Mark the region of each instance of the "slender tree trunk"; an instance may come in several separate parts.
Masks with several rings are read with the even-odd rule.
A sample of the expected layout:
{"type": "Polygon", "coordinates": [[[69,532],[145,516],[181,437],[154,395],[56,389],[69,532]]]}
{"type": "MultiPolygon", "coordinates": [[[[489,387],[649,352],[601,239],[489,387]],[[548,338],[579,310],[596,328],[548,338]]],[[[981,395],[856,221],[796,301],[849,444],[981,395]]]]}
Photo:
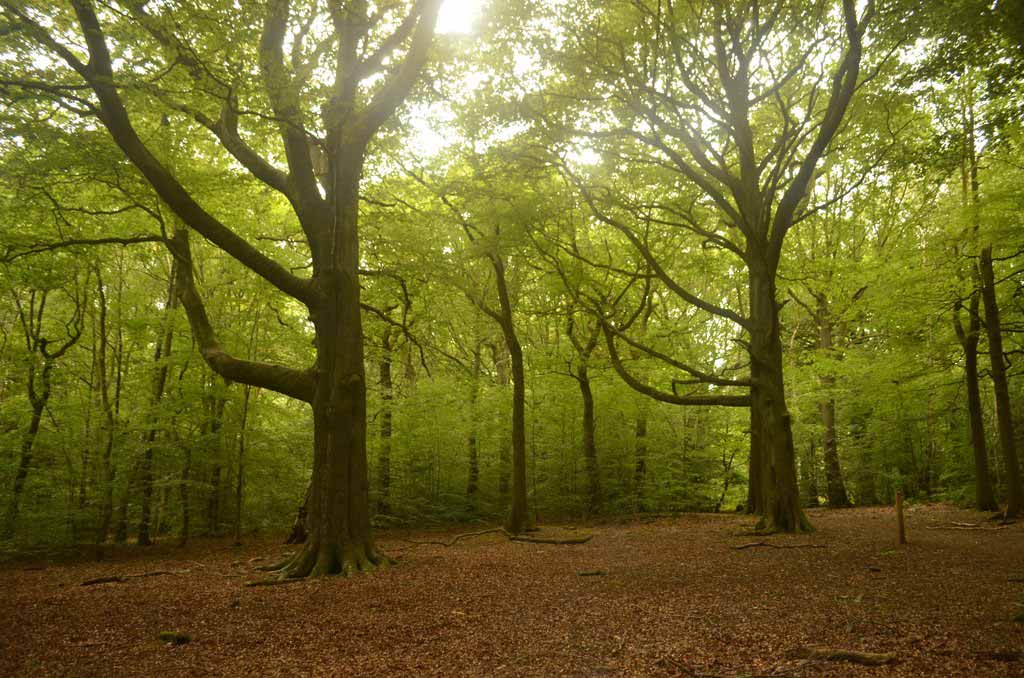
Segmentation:
{"type": "Polygon", "coordinates": [[[110,396],[107,356],[109,349],[107,334],[107,299],[101,272],[98,266],[94,269],[97,279],[97,289],[99,305],[98,312],[97,345],[97,385],[104,417],[104,439],[100,462],[101,468],[101,498],[100,518],[98,523],[96,541],[101,544],[106,542],[111,524],[113,510],[114,468],[112,454],[116,432],[114,410],[110,396]]]}
{"type": "MultiPolygon", "coordinates": [[[[819,410],[823,433],[822,441],[825,466],[827,496],[829,507],[834,508],[848,507],[850,503],[845,486],[838,452],[835,420],[836,404],[832,395],[828,395],[819,402],[819,410]]],[[[819,332],[818,347],[827,354],[831,354],[833,350],[833,324],[827,300],[824,294],[817,294],[817,319],[819,332]]],[[[830,374],[822,374],[819,379],[823,388],[830,389],[835,385],[835,377],[830,374]]]]}
{"type": "Polygon", "coordinates": [[[817,472],[817,458],[815,441],[813,437],[809,441],[807,454],[801,467],[806,481],[807,493],[807,501],[806,505],[809,507],[817,507],[820,505],[817,472]]]}
{"type": "MultiPolygon", "coordinates": [[[[20,510],[20,501],[33,459],[33,453],[34,443],[40,428],[42,416],[49,398],[49,381],[53,363],[46,361],[42,369],[41,379],[43,383],[42,392],[38,395],[31,394],[30,398],[32,409],[29,425],[22,437],[18,465],[15,475],[4,523],[0,534],[0,538],[11,539],[14,535],[17,521],[20,510]]],[[[30,369],[30,392],[34,390],[34,369],[30,369]]]]}
{"type": "Polygon", "coordinates": [[[226,398],[215,396],[209,398],[209,419],[208,430],[212,460],[210,490],[206,510],[206,528],[208,535],[220,535],[222,519],[221,514],[223,475],[222,455],[223,451],[221,432],[223,427],[223,416],[226,403],[226,398]]]}
{"type": "Polygon", "coordinates": [[[526,451],[525,422],[525,371],[522,350],[514,331],[510,327],[506,337],[510,354],[513,389],[512,428],[512,506],[506,529],[513,534],[520,534],[530,527],[527,504],[526,451]]]}
{"type": "Polygon", "coordinates": [[[130,474],[126,473],[118,504],[117,515],[114,538],[114,542],[118,544],[122,544],[126,542],[128,538],[128,510],[130,495],[129,479],[130,474]]]}
{"type": "Polygon", "coordinates": [[[635,445],[634,462],[634,477],[635,505],[636,511],[642,513],[648,511],[646,491],[647,457],[647,422],[646,411],[641,403],[636,416],[634,424],[635,445]]]}
{"type": "Polygon", "coordinates": [[[252,387],[246,384],[243,388],[243,400],[238,439],[237,458],[237,470],[234,501],[235,505],[234,538],[236,545],[240,545],[241,541],[243,518],[243,501],[246,440],[248,420],[252,387]]]}
{"type": "MultiPolygon", "coordinates": [[[[501,426],[501,430],[498,454],[498,491],[502,501],[508,497],[510,486],[511,451],[512,445],[511,432],[505,426],[501,426]]],[[[496,381],[501,390],[505,391],[511,382],[511,376],[505,354],[499,349],[497,344],[491,345],[496,375],[496,381]]]]}
{"type": "Polygon", "coordinates": [[[183,451],[184,455],[184,459],[179,490],[182,520],[179,543],[180,546],[187,544],[190,534],[191,508],[190,504],[189,489],[191,478],[192,452],[191,448],[186,446],[183,451]]]}
{"type": "Polygon", "coordinates": [[[979,263],[983,285],[982,292],[985,314],[985,323],[988,339],[992,380],[995,392],[996,412],[1000,442],[1004,463],[1008,494],[1005,514],[1007,518],[1019,516],[1022,509],[1022,487],[1019,463],[1016,451],[1011,406],[1002,341],[1002,333],[1000,317],[995,288],[991,245],[982,249],[979,263]]]}
{"type": "MultiPolygon", "coordinates": [[[[975,288],[970,296],[968,328],[965,333],[959,318],[959,306],[954,317],[954,328],[965,354],[965,379],[968,398],[968,414],[975,468],[976,484],[976,502],[979,510],[999,510],[990,476],[978,371],[977,349],[980,339],[981,322],[980,307],[986,284],[983,279],[984,251],[982,265],[972,266],[971,277],[975,288]]],[[[978,158],[976,147],[976,131],[973,96],[969,86],[964,91],[965,97],[962,101],[962,119],[964,127],[963,144],[961,157],[962,205],[968,209],[971,221],[970,242],[975,247],[980,229],[978,158]]],[[[989,249],[988,269],[991,275],[991,262],[989,249]]],[[[998,316],[993,290],[993,308],[998,316]]],[[[985,304],[986,319],[989,304],[985,304]]],[[[1020,496],[1018,479],[1018,496],[1020,496]]]]}
{"type": "Polygon", "coordinates": [[[377,513],[384,515],[389,515],[391,511],[390,502],[392,431],[392,405],[393,395],[391,335],[390,328],[385,331],[382,343],[382,355],[379,367],[379,384],[381,391],[382,406],[380,426],[380,451],[378,459],[378,492],[377,513]]]}
{"type": "Polygon", "coordinates": [[[800,506],[790,414],[786,406],[778,310],[775,289],[775,267],[757,260],[755,254],[750,263],[750,345],[752,388],[752,448],[757,440],[762,457],[761,470],[766,473],[762,486],[765,490],[765,511],[760,525],[769,530],[786,532],[805,531],[812,529],[800,506]]]}
{"type": "Polygon", "coordinates": [[[969,313],[968,328],[964,330],[958,311],[953,320],[956,332],[965,356],[965,381],[967,396],[968,417],[975,471],[976,489],[976,506],[979,511],[995,511],[999,508],[995,496],[990,475],[978,370],[978,348],[981,327],[980,314],[981,293],[976,290],[971,295],[969,303],[969,313]]]}
{"type": "MultiPolygon", "coordinates": [[[[115,421],[119,421],[121,408],[121,398],[130,360],[131,351],[125,352],[123,314],[124,268],[123,256],[119,256],[118,263],[117,314],[116,330],[114,398],[113,405],[115,421]]],[[[122,544],[127,541],[128,531],[128,507],[131,473],[126,468],[123,473],[124,477],[122,490],[119,498],[114,539],[115,543],[122,544]]]]}
{"type": "Polygon", "coordinates": [[[582,362],[577,366],[576,377],[583,401],[582,422],[582,436],[584,459],[588,480],[589,512],[595,513],[600,511],[603,499],[595,438],[595,417],[593,396],[586,362],[582,362]]]}
{"type": "Polygon", "coordinates": [[[500,311],[495,319],[499,321],[505,344],[509,354],[513,389],[512,416],[512,503],[506,529],[513,534],[520,534],[530,527],[527,502],[527,472],[525,417],[525,370],[522,349],[515,330],[512,306],[506,279],[504,261],[498,256],[493,254],[490,258],[494,271],[500,306],[500,311]]]}
{"type": "Polygon", "coordinates": [[[467,492],[467,508],[471,514],[476,512],[479,480],[479,453],[477,411],[479,396],[479,385],[481,366],[481,349],[479,343],[474,347],[470,388],[469,413],[469,431],[467,439],[468,467],[467,492]]]}
{"type": "Polygon", "coordinates": [[[153,460],[155,444],[158,433],[159,409],[164,393],[169,367],[167,363],[171,352],[173,341],[173,312],[177,305],[177,298],[175,286],[177,261],[172,259],[171,271],[166,303],[164,308],[163,331],[154,353],[154,364],[156,368],[151,399],[151,423],[145,439],[145,449],[141,460],[140,479],[142,493],[141,504],[141,516],[138,530],[137,543],[142,546],[153,544],[150,533],[151,521],[153,486],[153,460]]]}
{"type": "Polygon", "coordinates": [[[82,453],[77,502],[78,516],[72,516],[71,522],[75,535],[75,541],[78,541],[78,534],[80,530],[80,521],[85,518],[85,512],[89,491],[89,478],[92,472],[93,461],[92,456],[94,441],[93,420],[94,405],[98,395],[99,381],[97,374],[97,356],[98,346],[97,329],[94,322],[93,327],[93,340],[90,352],[91,356],[89,389],[84,420],[84,428],[81,447],[82,453]]]}
{"type": "MultiPolygon", "coordinates": [[[[829,507],[834,508],[849,507],[850,503],[846,490],[839,459],[836,441],[835,412],[835,401],[831,397],[819,402],[819,408],[823,430],[823,448],[825,464],[827,493],[829,507]]],[[[824,384],[832,378],[823,378],[824,384]]]]}

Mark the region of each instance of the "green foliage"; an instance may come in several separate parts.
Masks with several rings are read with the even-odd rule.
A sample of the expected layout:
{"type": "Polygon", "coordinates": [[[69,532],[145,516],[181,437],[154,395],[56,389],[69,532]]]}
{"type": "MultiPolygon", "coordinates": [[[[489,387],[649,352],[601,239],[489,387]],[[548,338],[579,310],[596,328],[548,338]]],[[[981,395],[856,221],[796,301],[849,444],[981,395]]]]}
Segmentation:
{"type": "MultiPolygon", "coordinates": [[[[668,24],[656,13],[663,3],[580,0],[491,2],[479,36],[441,39],[428,81],[405,112],[376,140],[364,173],[361,227],[371,500],[389,499],[378,526],[498,520],[508,509],[511,387],[500,330],[482,307],[498,307],[493,261],[502,262],[527,366],[527,443],[530,504],[540,521],[591,517],[578,369],[586,364],[595,397],[597,466],[603,494],[598,513],[730,510],[746,502],[750,415],[744,409],[667,406],[633,392],[614,372],[603,336],[585,356],[568,337],[569,324],[584,335],[601,318],[619,323],[639,309],[636,333],[650,349],[709,372],[742,376],[747,369],[742,331],[694,309],[650,277],[648,264],[624,235],[596,219],[587,199],[634,225],[667,274],[701,296],[746,313],[747,281],[740,256],[673,223],[672,214],[715,234],[733,233],[702,188],[633,137],[605,133],[615,127],[647,133],[638,72],[671,94],[665,108],[701,106],[662,70],[678,57],[693,77],[713,76],[702,53],[673,54],[657,30],[710,44],[712,3],[680,6],[668,24]],[[477,491],[470,497],[470,438],[479,450],[477,491]],[[390,360],[394,384],[390,401],[375,375],[390,360]],[[383,450],[389,450],[389,485],[382,487],[383,450]],[[393,416],[389,440],[381,428],[387,410],[393,416]]],[[[830,153],[818,164],[801,219],[787,238],[777,283],[789,402],[804,494],[826,497],[823,403],[835,402],[834,437],[847,492],[857,504],[889,503],[900,488],[912,499],[972,502],[974,471],[964,398],[964,358],[951,322],[953,309],[977,287],[969,271],[982,244],[993,243],[1016,417],[1020,423],[1024,342],[1022,54],[1000,4],[880,2],[858,93],[830,153]],[[971,158],[978,168],[978,194],[969,196],[971,158]]],[[[23,338],[24,308],[33,292],[51,294],[41,332],[54,340],[64,336],[76,299],[83,303],[84,337],[55,364],[51,398],[35,438],[12,541],[0,541],[1,555],[116,537],[122,522],[131,535],[141,518],[141,461],[153,449],[154,532],[169,538],[182,532],[187,503],[192,535],[290,528],[311,474],[312,422],[308,407],[269,392],[223,383],[199,358],[182,310],[166,303],[172,260],[159,240],[173,218],[83,107],[69,73],[20,33],[5,9],[0,36],[0,184],[0,511],[11,499],[30,419],[29,370],[40,361],[23,338]],[[157,398],[153,380],[164,368],[169,382],[157,398]],[[173,333],[172,351],[155,356],[168,331],[173,333]]],[[[181,62],[161,73],[158,65],[174,55],[132,49],[144,28],[111,10],[104,17],[131,82],[121,83],[140,131],[203,206],[284,267],[298,272],[310,266],[302,230],[286,200],[247,175],[180,103],[217,117],[216,96],[192,89],[181,62]]],[[[197,280],[224,349],[251,360],[312,367],[312,330],[307,310],[198,237],[193,245],[197,280]]],[[[801,49],[817,42],[813,71],[789,78],[754,107],[749,120],[761,155],[790,121],[769,104],[775,95],[817,114],[841,41],[838,3],[782,2],[772,68],[780,74],[800,66],[801,49]]],[[[256,55],[264,3],[184,5],[173,17],[218,80],[231,83],[242,110],[262,106],[256,55]]],[[[623,362],[642,381],[667,391],[684,375],[641,351],[622,348],[623,362]]],[[[276,120],[250,115],[243,136],[258,152],[283,164],[276,120]]],[[[304,104],[324,94],[315,76],[291,95],[304,104]]],[[[726,137],[699,139],[733,163],[737,152],[726,137]]],[[[73,36],[73,21],[62,9],[53,11],[55,26],[73,36]]],[[[992,418],[991,390],[983,372],[985,422],[992,418]]],[[[1005,480],[1000,456],[990,451],[996,485],[1005,480]]],[[[316,112],[299,107],[314,133],[316,112]]]]}

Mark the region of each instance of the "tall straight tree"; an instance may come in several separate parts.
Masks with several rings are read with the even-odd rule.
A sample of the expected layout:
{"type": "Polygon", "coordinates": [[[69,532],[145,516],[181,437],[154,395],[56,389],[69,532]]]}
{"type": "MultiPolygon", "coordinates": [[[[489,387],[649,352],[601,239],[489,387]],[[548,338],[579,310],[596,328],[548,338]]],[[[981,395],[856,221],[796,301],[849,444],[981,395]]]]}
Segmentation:
{"type": "Polygon", "coordinates": [[[428,59],[441,0],[376,3],[362,0],[293,3],[289,0],[175,6],[132,2],[99,5],[87,0],[28,8],[22,2],[2,0],[5,46],[24,57],[5,87],[52,101],[97,120],[184,226],[167,239],[178,264],[177,290],[199,349],[210,367],[225,378],[299,399],[312,405],[314,428],[313,481],[308,514],[310,535],[302,551],[281,566],[279,575],[294,578],[372,569],[386,561],[374,548],[369,517],[366,447],[366,393],[359,281],[359,191],[369,145],[410,93],[428,59]],[[310,278],[296,275],[207,208],[182,172],[173,170],[149,144],[146,125],[173,111],[183,113],[212,136],[251,177],[284,197],[304,235],[312,270],[310,278]],[[219,343],[194,280],[188,231],[194,231],[308,309],[315,333],[316,363],[303,369],[234,358],[219,343]]]}
{"type": "Polygon", "coordinates": [[[568,74],[561,96],[545,98],[540,115],[548,122],[561,117],[550,129],[567,153],[582,141],[604,152],[612,177],[596,187],[566,160],[561,161],[600,222],[621,232],[642,256],[659,282],[685,302],[740,327],[750,359],[751,469],[752,494],[766,530],[797,531],[811,528],[800,509],[791,421],[785,398],[777,275],[788,231],[822,206],[808,202],[809,190],[860,83],[864,34],[876,8],[871,0],[859,12],[854,0],[807,2],[751,0],[733,3],[644,0],[628,3],[581,0],[560,13],[567,35],[552,56],[568,74]],[[672,234],[687,232],[698,240],[687,247],[691,259],[703,252],[726,253],[747,276],[745,308],[727,308],[716,298],[697,293],[678,274],[677,252],[668,249],[650,234],[651,225],[672,234]],[[635,181],[661,175],[660,190],[645,195],[636,189],[635,181]],[[565,120],[577,128],[565,134],[565,120]]]}

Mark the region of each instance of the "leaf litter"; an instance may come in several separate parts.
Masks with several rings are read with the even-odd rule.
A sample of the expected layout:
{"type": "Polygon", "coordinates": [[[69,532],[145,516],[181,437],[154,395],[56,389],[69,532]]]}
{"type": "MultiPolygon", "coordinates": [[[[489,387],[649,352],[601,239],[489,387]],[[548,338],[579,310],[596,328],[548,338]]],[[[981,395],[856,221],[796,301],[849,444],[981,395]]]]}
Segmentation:
{"type": "Polygon", "coordinates": [[[303,581],[289,586],[245,588],[258,566],[286,552],[280,536],[252,539],[237,548],[228,540],[198,539],[182,549],[169,542],[150,548],[108,547],[104,560],[61,564],[9,563],[0,568],[0,676],[295,676],[702,676],[1024,676],[1024,606],[1024,524],[997,530],[927,530],[927,526],[979,522],[978,514],[945,506],[927,506],[908,512],[909,544],[898,548],[892,509],[811,510],[812,535],[759,537],[769,548],[748,548],[750,517],[698,514],[588,524],[589,541],[577,544],[521,543],[497,533],[456,540],[461,530],[380,533],[378,542],[399,564],[374,574],[303,581]],[[189,642],[162,642],[169,628],[189,642]]]}

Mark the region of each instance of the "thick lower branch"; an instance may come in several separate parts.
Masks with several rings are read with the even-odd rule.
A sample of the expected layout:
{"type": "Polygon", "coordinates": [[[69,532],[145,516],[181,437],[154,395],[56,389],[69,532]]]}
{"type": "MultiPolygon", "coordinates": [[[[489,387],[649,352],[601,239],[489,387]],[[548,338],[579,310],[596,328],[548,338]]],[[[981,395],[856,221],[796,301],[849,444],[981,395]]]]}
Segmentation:
{"type": "Polygon", "coordinates": [[[312,403],[315,387],[315,380],[312,370],[299,370],[279,365],[238,359],[225,352],[218,342],[195,284],[192,268],[192,259],[186,230],[178,230],[169,245],[179,264],[177,268],[177,291],[179,299],[187,314],[194,338],[204,359],[215,372],[227,379],[256,387],[268,389],[308,403],[312,403]]]}
{"type": "Polygon", "coordinates": [[[750,407],[752,401],[750,395],[722,395],[680,396],[673,393],[664,392],[645,384],[628,372],[622,362],[615,345],[615,338],[610,328],[606,324],[602,324],[611,361],[615,370],[627,385],[635,390],[656,400],[676,405],[709,406],[750,407]]]}

